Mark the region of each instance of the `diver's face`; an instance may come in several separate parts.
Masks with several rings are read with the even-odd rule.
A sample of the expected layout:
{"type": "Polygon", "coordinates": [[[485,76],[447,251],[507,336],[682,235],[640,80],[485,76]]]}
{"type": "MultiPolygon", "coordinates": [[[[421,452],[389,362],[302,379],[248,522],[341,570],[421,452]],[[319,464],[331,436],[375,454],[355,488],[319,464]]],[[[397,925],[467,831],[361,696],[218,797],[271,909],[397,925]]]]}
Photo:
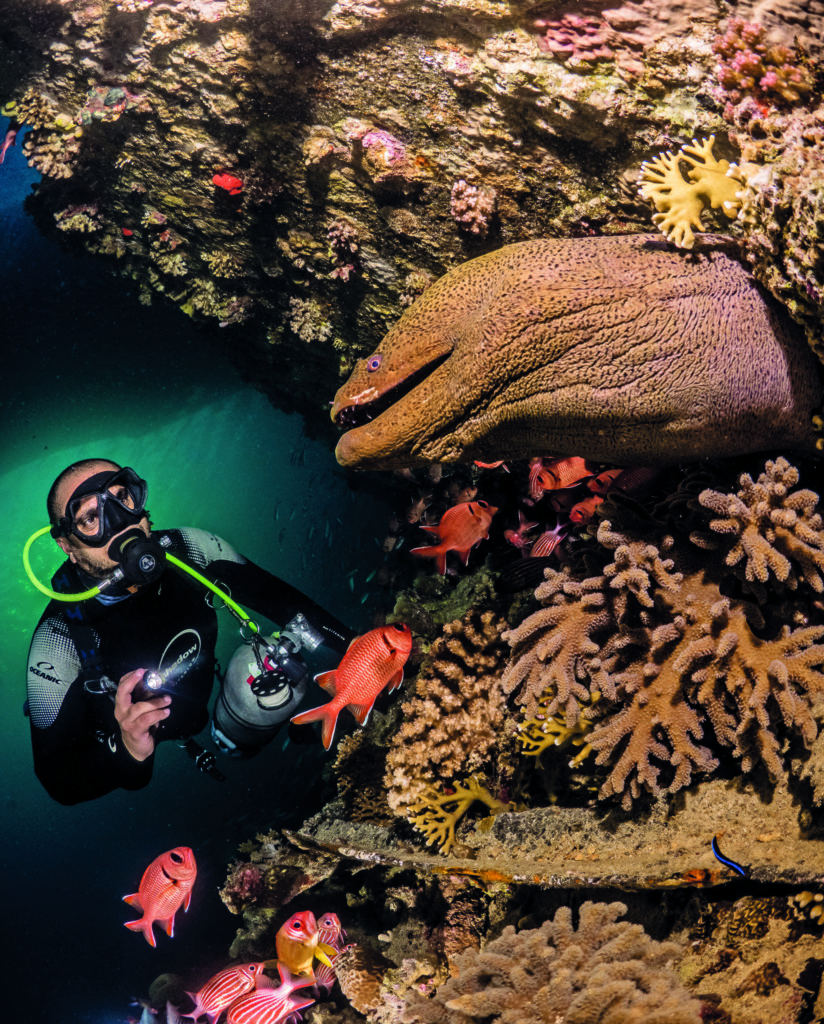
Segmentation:
{"type": "MultiPolygon", "coordinates": [[[[94,579],[104,580],[111,576],[118,564],[108,556],[107,549],[112,540],[131,527],[125,527],[102,547],[91,547],[83,543],[81,539],[73,534],[69,538],[59,537],[56,542],[72,562],[94,579]]],[[[77,488],[92,476],[108,469],[117,470],[118,466],[106,462],[102,462],[69,475],[60,485],[56,497],[61,516],[65,515],[67,503],[77,488]]],[[[94,495],[89,495],[80,505],[75,513],[75,521],[82,522],[85,513],[93,509],[95,502],[94,495]]],[[[150,533],[148,517],[144,516],[137,525],[148,537],[150,533]]]]}

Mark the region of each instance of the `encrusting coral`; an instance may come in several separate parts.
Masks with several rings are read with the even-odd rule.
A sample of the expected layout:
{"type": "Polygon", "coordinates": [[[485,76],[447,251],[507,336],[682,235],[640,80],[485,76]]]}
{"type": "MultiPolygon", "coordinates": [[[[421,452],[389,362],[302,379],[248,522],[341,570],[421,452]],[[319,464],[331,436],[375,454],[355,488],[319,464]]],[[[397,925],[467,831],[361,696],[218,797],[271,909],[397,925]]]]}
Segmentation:
{"type": "Polygon", "coordinates": [[[728,581],[737,573],[755,586],[755,599],[794,585],[810,598],[820,591],[824,533],[812,492],[792,489],[799,476],[783,458],[768,464],[755,483],[744,473],[735,496],[704,489],[697,505],[724,515],[706,522],[710,536],[728,544],[726,553],[703,554],[695,541],[707,548],[707,529],[692,532],[692,542],[678,540],[656,521],[639,523],[613,503],[596,531],[599,550],[589,548],[585,562],[547,571],[535,594],[544,607],[505,635],[514,651],[501,685],[524,709],[526,719],[558,716],[572,730],[594,695],[601,697],[589,713],[595,724],[587,736],[599,766],[610,766],[599,797],[621,795],[625,808],[644,793],[674,792],[691,783],[694,774],[714,771],[720,750],[729,749],[747,773],[761,762],[774,780],[782,771],[782,744],[794,735],[808,748],[818,733],[811,700],[824,692],[824,626],[809,625],[798,602],[771,602],[769,623],[756,602],[729,595],[728,581]]]}
{"type": "Polygon", "coordinates": [[[653,202],[657,211],[652,217],[669,241],[681,248],[692,248],[695,242],[693,228],[704,231],[701,216],[705,208],[719,209],[730,219],[735,219],[741,208],[739,194],[746,184],[740,170],[726,160],[717,160],[712,151],[716,136],[711,135],[699,143],[696,139],[674,152],[667,152],[642,165],[639,192],[644,199],[653,202]],[[682,174],[682,163],[687,165],[687,178],[682,174]]]}
{"type": "Polygon", "coordinates": [[[489,793],[489,787],[501,787],[501,752],[505,747],[505,702],[499,681],[506,661],[507,647],[501,638],[507,624],[491,610],[472,610],[460,619],[446,625],[440,638],[434,643],[411,696],[402,706],[403,722],[387,756],[386,784],[388,801],[395,813],[409,818],[431,843],[437,840],[445,854],[454,843],[454,827],[460,817],[476,798],[497,811],[505,806],[489,793]]]}
{"type": "Polygon", "coordinates": [[[550,1024],[556,1020],[576,1024],[626,1024],[630,1022],[699,1024],[701,1004],[682,987],[670,963],[680,953],[677,944],[653,941],[640,925],[618,920],[627,912],[623,903],[583,903],[577,928],[573,928],[571,908],[563,907],[539,928],[519,931],[510,925],[480,952],[470,948],[454,958],[452,976],[429,998],[413,991],[408,998],[404,1021],[408,1024],[468,1024],[476,1020],[489,1024],[550,1024]]]}

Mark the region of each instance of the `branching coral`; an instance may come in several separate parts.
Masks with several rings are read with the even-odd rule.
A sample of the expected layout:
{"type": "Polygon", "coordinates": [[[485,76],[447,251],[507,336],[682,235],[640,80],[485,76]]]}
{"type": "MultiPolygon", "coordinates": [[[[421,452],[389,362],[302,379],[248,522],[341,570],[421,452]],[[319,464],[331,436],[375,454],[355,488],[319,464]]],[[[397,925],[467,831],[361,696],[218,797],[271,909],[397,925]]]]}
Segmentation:
{"type": "Polygon", "coordinates": [[[721,594],[720,584],[740,562],[763,588],[769,579],[769,566],[814,594],[818,589],[823,535],[811,492],[790,490],[798,476],[781,460],[771,463],[755,483],[744,473],[737,496],[704,490],[700,504],[726,513],[726,518],[709,521],[714,537],[732,533],[727,564],[663,533],[651,543],[651,526],[602,520],[596,534],[602,558],[613,557],[597,576],[566,566],[560,571],[549,570],[535,594],[545,607],[507,634],[514,656],[501,682],[525,709],[526,717],[563,715],[566,728],[574,728],[590,695],[602,696],[591,715],[597,721],[588,738],[599,764],[611,768],[599,796],[622,795],[625,807],[643,793],[674,792],[690,783],[694,773],[710,772],[718,765],[716,751],[728,748],[748,772],[761,762],[774,779],[782,771],[782,744],[786,735],[795,735],[808,747],[818,732],[811,705],[813,697],[824,694],[824,627],[783,623],[771,634],[761,635],[764,619],[753,603],[721,594]]]}
{"type": "Polygon", "coordinates": [[[698,502],[717,516],[708,523],[711,534],[694,532],[690,539],[699,546],[710,549],[727,546],[725,560],[763,600],[765,593],[763,586],[771,577],[795,591],[801,581],[817,593],[824,592],[824,523],[817,509],[818,497],[811,489],[793,490],[799,482],[799,471],[784,458],[766,462],[766,470],[755,482],[748,473],[740,476],[741,489],[735,494],[723,494],[708,488],[701,492],[698,502]]]}
{"type": "Polygon", "coordinates": [[[649,938],[642,926],[617,920],[627,912],[624,904],[585,903],[581,907],[578,928],[573,928],[571,908],[563,907],[539,928],[518,932],[510,925],[480,953],[471,948],[454,958],[453,974],[430,998],[413,992],[408,999],[404,1020],[407,1024],[468,1024],[479,1020],[487,1024],[547,1024],[556,1020],[579,1024],[626,1024],[630,1021],[666,1021],[670,1024],[699,1024],[700,1004],[682,987],[670,964],[680,950],[674,943],[660,943],[649,938]]]}
{"type": "Polygon", "coordinates": [[[486,186],[478,186],[467,183],[464,179],[460,179],[452,186],[450,201],[450,213],[457,223],[465,230],[480,237],[485,237],[495,216],[497,196],[493,188],[486,186]]]}
{"type": "Polygon", "coordinates": [[[809,71],[799,62],[798,55],[782,44],[770,44],[765,28],[758,24],[745,22],[742,18],[731,18],[724,33],[715,40],[712,51],[721,58],[717,72],[718,80],[724,95],[736,103],[749,94],[763,103],[797,103],[810,92],[813,83],[809,71]]]}
{"type": "Polygon", "coordinates": [[[704,230],[701,215],[707,206],[721,210],[728,218],[735,219],[742,205],[738,195],[744,186],[743,175],[726,160],[717,160],[712,151],[716,136],[711,136],[699,143],[695,140],[674,152],[665,153],[642,165],[639,191],[643,198],[654,203],[657,212],[652,218],[668,239],[681,248],[692,248],[695,240],[692,229],[704,230]],[[682,163],[687,165],[687,179],[682,172],[682,163]]]}
{"type": "MultiPolygon", "coordinates": [[[[461,799],[455,785],[473,776],[469,788],[488,804],[496,803],[485,788],[483,797],[480,786],[495,783],[499,766],[492,763],[492,752],[501,746],[504,732],[504,700],[499,682],[508,650],[501,637],[507,624],[491,611],[472,610],[461,619],[446,625],[440,638],[434,643],[411,697],[402,706],[403,723],[388,755],[386,777],[389,804],[397,814],[406,815],[429,837],[446,815],[452,814],[451,830],[461,815],[443,807],[461,799]]],[[[449,829],[437,833],[443,843],[452,834],[449,829]]]]}

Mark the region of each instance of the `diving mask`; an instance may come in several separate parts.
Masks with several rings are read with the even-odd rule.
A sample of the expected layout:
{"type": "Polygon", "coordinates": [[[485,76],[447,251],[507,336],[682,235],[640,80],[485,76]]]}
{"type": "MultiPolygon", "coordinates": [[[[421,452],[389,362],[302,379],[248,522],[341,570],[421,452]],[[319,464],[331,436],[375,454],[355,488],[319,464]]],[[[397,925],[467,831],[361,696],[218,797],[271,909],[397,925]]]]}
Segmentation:
{"type": "Polygon", "coordinates": [[[72,534],[89,547],[103,547],[115,536],[128,527],[137,525],[146,515],[147,483],[128,467],[115,470],[107,470],[93,475],[79,485],[68,500],[65,514],[51,530],[52,537],[68,537],[72,534]]]}

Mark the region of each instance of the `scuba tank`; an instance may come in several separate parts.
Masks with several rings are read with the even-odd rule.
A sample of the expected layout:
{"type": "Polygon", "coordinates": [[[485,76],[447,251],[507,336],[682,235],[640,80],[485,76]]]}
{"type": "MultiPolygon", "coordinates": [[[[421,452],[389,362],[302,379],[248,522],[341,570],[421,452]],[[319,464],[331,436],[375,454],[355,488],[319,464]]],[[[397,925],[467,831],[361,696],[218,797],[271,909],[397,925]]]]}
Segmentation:
{"type": "Polygon", "coordinates": [[[311,627],[305,617],[299,612],[276,637],[263,637],[256,633],[236,650],[223,677],[213,713],[211,725],[212,739],[224,753],[237,758],[252,757],[275,736],[281,727],[295,712],[307,689],[309,676],[306,663],[299,653],[302,648],[311,652],[323,642],[323,636],[311,627]]]}

